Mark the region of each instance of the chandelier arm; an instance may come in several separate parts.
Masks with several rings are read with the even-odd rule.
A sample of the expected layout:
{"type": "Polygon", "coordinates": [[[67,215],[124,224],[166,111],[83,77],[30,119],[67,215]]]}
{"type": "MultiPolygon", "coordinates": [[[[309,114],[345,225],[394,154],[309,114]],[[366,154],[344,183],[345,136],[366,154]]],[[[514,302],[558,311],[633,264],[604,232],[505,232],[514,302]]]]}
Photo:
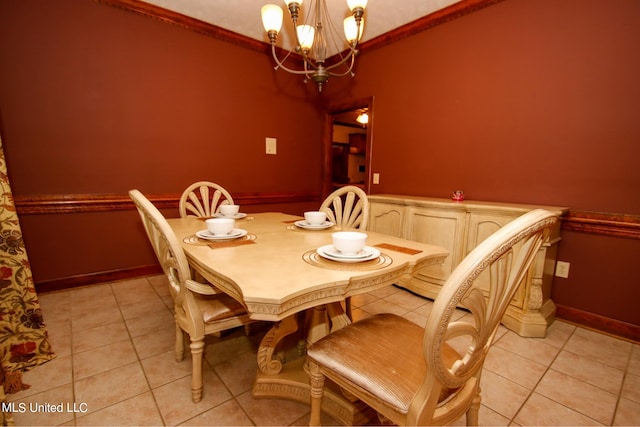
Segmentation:
{"type": "Polygon", "coordinates": [[[336,68],[344,64],[349,60],[351,60],[351,64],[350,69],[352,68],[355,61],[355,56],[357,55],[358,51],[355,47],[352,47],[350,51],[348,56],[343,57],[340,61],[325,68],[328,70],[331,70],[336,68]]]}
{"type": "MultiPolygon", "coordinates": [[[[341,73],[331,72],[330,70],[334,68],[335,68],[335,66],[327,67],[327,70],[330,76],[337,77],[341,77],[350,74],[352,75],[352,77],[356,74],[352,72],[355,64],[355,55],[351,55],[351,62],[348,69],[345,72],[341,73]]],[[[349,58],[344,58],[347,59],[349,58]]]]}
{"type": "Polygon", "coordinates": [[[284,62],[291,52],[288,53],[283,61],[280,61],[277,56],[275,46],[276,45],[272,44],[272,55],[277,65],[273,68],[276,69],[281,68],[286,71],[293,74],[302,75],[309,75],[310,72],[308,71],[306,66],[307,62],[305,60],[305,69],[304,71],[291,69],[284,65],[284,62]]]}

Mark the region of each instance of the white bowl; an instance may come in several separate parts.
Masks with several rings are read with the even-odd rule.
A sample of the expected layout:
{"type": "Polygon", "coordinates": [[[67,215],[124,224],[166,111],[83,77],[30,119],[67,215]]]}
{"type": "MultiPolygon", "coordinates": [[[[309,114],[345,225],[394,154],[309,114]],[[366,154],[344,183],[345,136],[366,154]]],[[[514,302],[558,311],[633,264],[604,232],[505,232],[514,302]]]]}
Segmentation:
{"type": "Polygon", "coordinates": [[[326,214],[325,212],[315,211],[308,211],[303,214],[305,215],[304,216],[306,221],[309,225],[320,225],[324,223],[326,219],[326,214]]]}
{"type": "Polygon", "coordinates": [[[366,244],[367,234],[358,232],[345,231],[347,232],[337,232],[332,234],[333,245],[336,250],[345,255],[354,255],[363,250],[366,244]]]}
{"type": "Polygon", "coordinates": [[[235,222],[234,218],[212,218],[205,221],[208,231],[214,235],[219,236],[226,235],[232,232],[234,228],[235,222]]]}
{"type": "Polygon", "coordinates": [[[235,205],[228,204],[230,205],[220,205],[219,208],[220,213],[224,216],[228,217],[232,217],[238,214],[239,212],[239,205],[235,205]]]}

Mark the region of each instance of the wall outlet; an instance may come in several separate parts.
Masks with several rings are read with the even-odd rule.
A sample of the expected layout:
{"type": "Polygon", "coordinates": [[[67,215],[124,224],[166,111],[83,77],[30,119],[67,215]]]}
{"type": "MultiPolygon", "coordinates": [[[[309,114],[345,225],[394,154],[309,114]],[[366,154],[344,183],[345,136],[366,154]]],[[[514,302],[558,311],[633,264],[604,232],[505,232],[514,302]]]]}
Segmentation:
{"type": "Polygon", "coordinates": [[[277,152],[277,139],[268,137],[265,139],[266,147],[266,154],[270,154],[275,155],[277,152]]]}
{"type": "Polygon", "coordinates": [[[373,176],[373,184],[379,184],[380,180],[380,174],[378,173],[374,173],[373,176]]]}
{"type": "Polygon", "coordinates": [[[561,261],[557,261],[556,265],[555,276],[557,277],[564,278],[568,278],[569,274],[570,263],[561,261]]]}

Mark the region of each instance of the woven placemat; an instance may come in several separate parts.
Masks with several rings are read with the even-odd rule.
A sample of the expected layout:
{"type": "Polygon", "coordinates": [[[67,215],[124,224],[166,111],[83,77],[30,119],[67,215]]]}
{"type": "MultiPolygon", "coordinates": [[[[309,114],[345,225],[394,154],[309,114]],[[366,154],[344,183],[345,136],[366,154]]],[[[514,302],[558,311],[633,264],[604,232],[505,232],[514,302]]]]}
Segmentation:
{"type": "Polygon", "coordinates": [[[375,244],[374,246],[381,249],[385,249],[394,251],[411,255],[415,255],[422,252],[421,250],[414,249],[406,247],[385,243],[375,244]]]}
{"type": "Polygon", "coordinates": [[[329,260],[321,256],[315,250],[311,250],[304,253],[302,257],[304,261],[311,265],[322,268],[337,270],[371,271],[383,268],[392,265],[393,259],[382,252],[378,258],[372,260],[360,262],[348,263],[329,260]]]}

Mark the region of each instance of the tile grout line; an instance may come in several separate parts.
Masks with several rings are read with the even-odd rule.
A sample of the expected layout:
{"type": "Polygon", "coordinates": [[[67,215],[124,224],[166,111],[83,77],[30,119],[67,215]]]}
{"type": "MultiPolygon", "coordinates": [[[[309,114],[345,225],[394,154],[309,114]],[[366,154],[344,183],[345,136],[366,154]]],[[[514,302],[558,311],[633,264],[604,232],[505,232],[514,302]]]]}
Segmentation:
{"type": "MultiPolygon", "coordinates": [[[[153,400],[156,410],[162,421],[164,426],[167,426],[167,422],[160,409],[160,406],[157,400],[151,384],[146,371],[145,370],[139,352],[134,343],[133,337],[131,333],[127,319],[125,319],[124,314],[121,307],[112,285],[111,283],[111,288],[120,313],[128,335],[131,345],[133,348],[139,365],[145,378],[145,380],[149,389],[149,392],[153,400]]],[[[159,296],[154,288],[149,281],[147,276],[145,279],[146,284],[151,287],[155,294],[159,296]]]]}
{"type": "Polygon", "coordinates": [[[617,397],[616,402],[612,416],[609,425],[613,426],[616,419],[617,414],[622,397],[622,395],[627,378],[629,374],[629,370],[634,351],[634,346],[632,345],[628,355],[626,364],[617,397]]]}
{"type": "MultiPolygon", "coordinates": [[[[551,367],[565,347],[572,336],[575,334],[576,328],[574,328],[570,335],[566,338],[562,346],[558,350],[556,354],[546,367],[543,373],[535,384],[531,389],[526,398],[523,402],[510,420],[510,424],[515,423],[515,420],[529,400],[530,400],[535,391],[551,368],[551,367]]],[[[564,407],[567,407],[558,402],[555,402],[560,404],[564,407]]],[[[506,334],[505,334],[500,338],[502,339],[506,334]]]]}
{"type": "MultiPolygon", "coordinates": [[[[143,365],[138,350],[133,342],[133,336],[131,335],[131,331],[122,311],[122,307],[120,306],[120,302],[113,287],[113,282],[109,282],[109,287],[118,308],[122,322],[127,331],[127,335],[129,338],[129,342],[135,353],[137,362],[143,375],[150,393],[163,425],[166,426],[167,422],[162,415],[162,410],[161,412],[150,382],[143,365]]],[[[105,409],[142,395],[147,392],[143,392],[134,396],[130,396],[126,399],[115,402],[110,405],[100,409],[99,410],[105,409]]],[[[147,285],[151,286],[151,284],[146,279],[147,285]]],[[[113,369],[121,368],[122,366],[117,367],[113,369]]]]}

